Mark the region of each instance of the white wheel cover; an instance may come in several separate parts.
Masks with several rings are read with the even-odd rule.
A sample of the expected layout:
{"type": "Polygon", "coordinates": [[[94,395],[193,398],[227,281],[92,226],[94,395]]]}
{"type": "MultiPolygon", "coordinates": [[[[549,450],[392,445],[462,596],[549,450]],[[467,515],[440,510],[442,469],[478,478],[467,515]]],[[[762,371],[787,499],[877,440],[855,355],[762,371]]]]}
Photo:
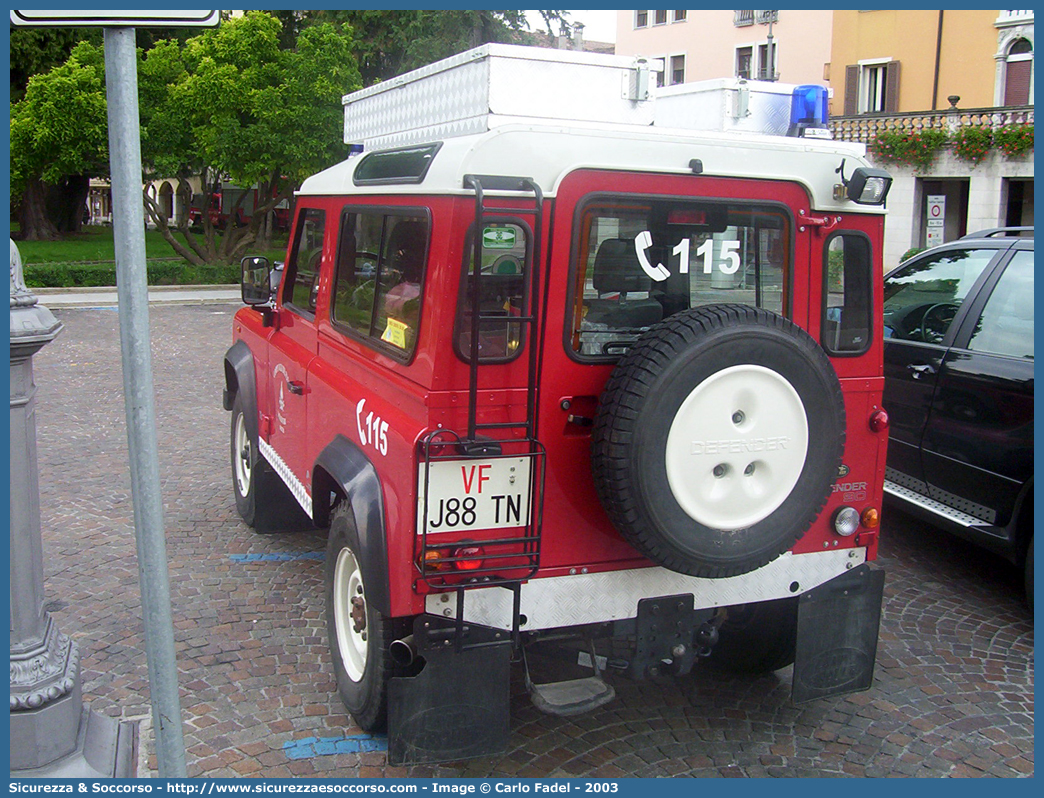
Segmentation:
{"type": "Polygon", "coordinates": [[[361,573],[353,553],[347,548],[343,548],[338,555],[335,568],[333,591],[333,606],[336,636],[343,667],[351,680],[357,683],[361,680],[367,660],[367,644],[365,633],[355,631],[351,613],[351,599],[355,596],[365,597],[361,573]]]}
{"type": "Polygon", "coordinates": [[[744,529],[770,516],[789,496],[801,474],[808,447],[808,424],[802,401],[792,385],[776,371],[757,365],[740,365],[723,369],[700,383],[682,403],[668,433],[666,448],[666,471],[670,489],[681,508],[697,522],[709,528],[725,530],[744,529]]]}
{"type": "Polygon", "coordinates": [[[235,457],[234,461],[237,490],[242,497],[246,498],[250,488],[252,472],[250,460],[251,454],[249,437],[246,430],[244,414],[240,413],[237,418],[234,437],[235,457]]]}

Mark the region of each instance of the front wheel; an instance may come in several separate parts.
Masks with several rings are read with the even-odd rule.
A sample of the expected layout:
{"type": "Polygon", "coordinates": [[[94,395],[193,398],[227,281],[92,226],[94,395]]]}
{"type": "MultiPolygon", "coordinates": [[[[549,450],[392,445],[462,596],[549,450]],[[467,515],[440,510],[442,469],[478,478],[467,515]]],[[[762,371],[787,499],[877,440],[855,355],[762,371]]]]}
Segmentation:
{"type": "Polygon", "coordinates": [[[256,478],[259,461],[256,443],[247,432],[245,415],[241,396],[237,394],[232,407],[230,442],[230,456],[233,486],[237,510],[244,521],[251,527],[255,524],[257,504],[256,489],[256,478]]]}
{"type": "Polygon", "coordinates": [[[347,502],[341,502],[332,515],[326,555],[325,581],[327,624],[330,652],[334,668],[338,692],[345,707],[363,731],[383,731],[387,722],[387,696],[388,682],[393,676],[405,675],[390,656],[389,647],[393,641],[409,634],[409,619],[387,619],[367,599],[366,582],[372,575],[366,573],[362,563],[358,534],[351,509],[347,502]]]}

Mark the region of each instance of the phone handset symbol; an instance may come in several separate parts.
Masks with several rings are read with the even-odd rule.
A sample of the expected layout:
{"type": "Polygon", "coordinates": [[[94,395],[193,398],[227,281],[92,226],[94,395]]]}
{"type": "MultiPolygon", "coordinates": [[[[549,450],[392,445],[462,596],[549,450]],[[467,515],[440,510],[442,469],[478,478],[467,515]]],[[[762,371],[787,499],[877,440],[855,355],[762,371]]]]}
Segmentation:
{"type": "Polygon", "coordinates": [[[635,237],[635,248],[639,263],[644,272],[654,281],[661,282],[665,280],[670,276],[670,272],[663,265],[658,263],[655,267],[652,266],[646,254],[647,249],[652,246],[652,238],[649,231],[643,231],[635,237]]]}

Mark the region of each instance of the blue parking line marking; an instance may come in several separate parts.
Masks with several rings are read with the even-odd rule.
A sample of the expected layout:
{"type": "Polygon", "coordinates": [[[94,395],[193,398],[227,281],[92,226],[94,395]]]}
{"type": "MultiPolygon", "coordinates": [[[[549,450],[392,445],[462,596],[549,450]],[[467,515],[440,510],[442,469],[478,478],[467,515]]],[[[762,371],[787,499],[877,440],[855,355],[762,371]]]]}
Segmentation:
{"type": "Polygon", "coordinates": [[[232,561],[240,563],[261,562],[282,562],[298,560],[312,560],[321,561],[325,559],[325,554],[322,552],[305,552],[303,553],[276,553],[254,554],[230,554],[229,556],[232,561]]]}
{"type": "Polygon", "coordinates": [[[288,758],[293,759],[306,759],[318,756],[329,756],[345,753],[378,752],[387,751],[387,738],[383,736],[377,736],[366,734],[348,736],[316,738],[312,737],[285,742],[282,747],[288,758]]]}

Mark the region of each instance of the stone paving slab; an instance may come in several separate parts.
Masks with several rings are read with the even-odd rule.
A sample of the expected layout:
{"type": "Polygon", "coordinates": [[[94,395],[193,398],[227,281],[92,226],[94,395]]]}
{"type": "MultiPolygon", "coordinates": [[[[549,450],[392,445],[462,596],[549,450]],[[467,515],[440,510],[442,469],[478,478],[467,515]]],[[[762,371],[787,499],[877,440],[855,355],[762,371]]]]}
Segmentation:
{"type": "MultiPolygon", "coordinates": [[[[437,766],[398,768],[388,766],[384,741],[356,729],[337,700],[326,646],[322,586],[323,531],[261,537],[241,523],[235,511],[228,461],[229,414],[221,409],[222,367],[234,305],[155,305],[150,307],[160,463],[182,708],[189,776],[226,777],[532,776],[845,777],[1033,776],[1033,621],[1020,596],[1020,576],[1011,565],[887,508],[880,561],[888,572],[875,682],[872,691],[795,706],[789,702],[789,671],[750,680],[699,672],[683,679],[638,683],[615,678],[616,700],[594,712],[573,718],[549,718],[531,707],[519,667],[513,670],[510,748],[503,756],[437,766]]],[[[57,309],[65,330],[35,358],[42,522],[47,602],[60,627],[81,646],[84,699],[94,710],[125,719],[149,715],[150,709],[129,483],[117,311],[57,309]]],[[[145,768],[156,767],[150,738],[145,737],[145,768]]]]}

